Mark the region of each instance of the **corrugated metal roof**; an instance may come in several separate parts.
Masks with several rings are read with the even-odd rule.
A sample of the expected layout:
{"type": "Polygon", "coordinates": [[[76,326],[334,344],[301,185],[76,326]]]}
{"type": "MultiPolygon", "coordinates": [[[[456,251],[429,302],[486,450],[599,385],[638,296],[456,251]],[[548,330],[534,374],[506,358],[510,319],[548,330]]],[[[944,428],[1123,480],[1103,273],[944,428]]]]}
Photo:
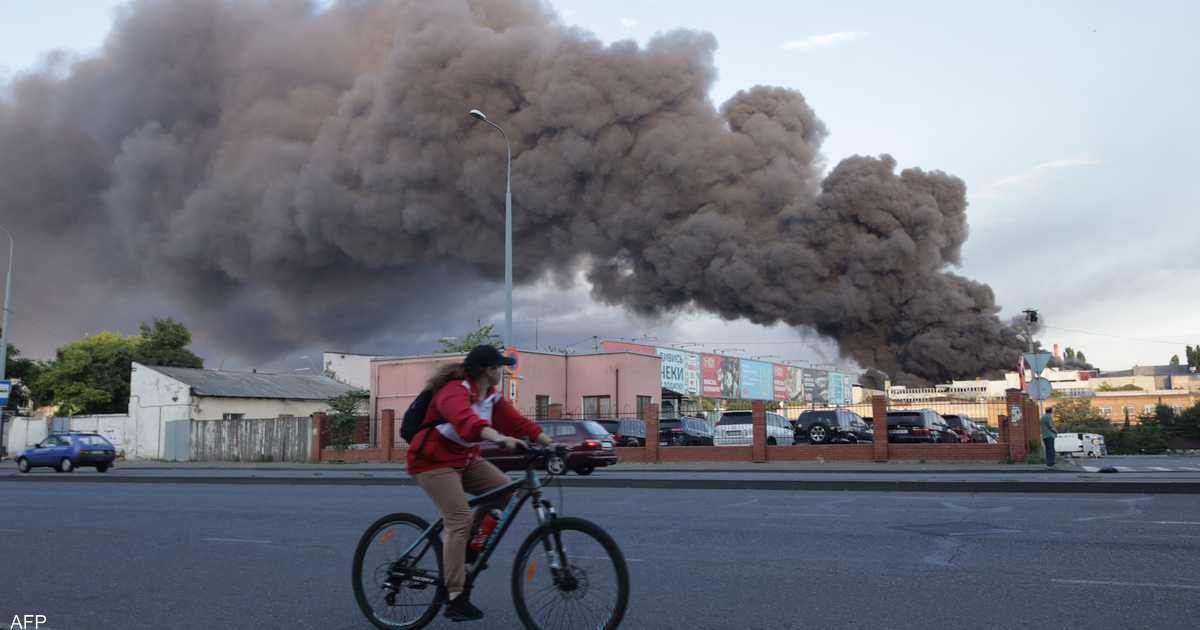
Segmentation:
{"type": "Polygon", "coordinates": [[[354,389],[349,385],[344,384],[322,375],[312,375],[264,372],[245,372],[154,366],[145,366],[189,385],[194,395],[224,397],[311,400],[324,400],[338,396],[354,389]]]}

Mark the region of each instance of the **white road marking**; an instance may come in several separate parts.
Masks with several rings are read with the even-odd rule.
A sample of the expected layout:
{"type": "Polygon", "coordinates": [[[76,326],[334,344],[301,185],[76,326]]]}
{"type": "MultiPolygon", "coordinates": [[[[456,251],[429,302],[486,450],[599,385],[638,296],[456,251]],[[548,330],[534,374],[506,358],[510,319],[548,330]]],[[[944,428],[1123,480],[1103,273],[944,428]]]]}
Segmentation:
{"type": "Polygon", "coordinates": [[[1200,522],[1190,521],[1152,521],[1153,523],[1163,525],[1185,525],[1200,526],[1200,522]]]}
{"type": "Polygon", "coordinates": [[[1132,472],[1136,471],[1136,468],[1120,466],[1115,466],[1116,469],[1121,472],[1132,472]]]}
{"type": "Polygon", "coordinates": [[[271,540],[246,539],[228,538],[208,537],[200,539],[203,541],[210,542],[248,543],[253,544],[270,544],[271,540]]]}
{"type": "Polygon", "coordinates": [[[1169,472],[1173,469],[1170,468],[1162,467],[1149,467],[1149,469],[1157,471],[1168,472],[1169,472]]]}
{"type": "Polygon", "coordinates": [[[1180,466],[1179,468],[1182,470],[1196,472],[1200,472],[1200,468],[1194,467],[1190,467],[1180,466]]]}
{"type": "Polygon", "coordinates": [[[1099,467],[1087,466],[1082,466],[1083,470],[1094,473],[1099,472],[1100,468],[1099,467]]]}
{"type": "MultiPolygon", "coordinates": [[[[603,557],[583,556],[573,555],[569,557],[588,560],[596,560],[607,561],[611,559],[607,556],[603,557]]],[[[643,562],[643,559],[631,558],[624,558],[628,562],[643,562]]]]}
{"type": "Polygon", "coordinates": [[[1194,590],[1200,590],[1200,585],[1169,584],[1116,581],[1096,580],[1080,580],[1052,579],[1051,582],[1061,584],[1084,585],[1121,586],[1147,587],[1150,588],[1170,588],[1194,590]]]}

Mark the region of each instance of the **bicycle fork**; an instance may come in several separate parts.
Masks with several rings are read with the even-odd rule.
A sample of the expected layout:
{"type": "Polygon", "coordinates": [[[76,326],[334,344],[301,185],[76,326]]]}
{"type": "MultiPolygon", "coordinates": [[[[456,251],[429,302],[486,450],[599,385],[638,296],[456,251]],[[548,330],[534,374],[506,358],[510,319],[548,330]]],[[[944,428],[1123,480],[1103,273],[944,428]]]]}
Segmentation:
{"type": "Polygon", "coordinates": [[[560,531],[554,527],[557,517],[556,511],[552,504],[541,497],[540,493],[533,496],[534,508],[539,527],[545,527],[551,534],[542,538],[543,549],[551,574],[555,586],[565,590],[574,590],[576,581],[570,569],[560,531]]]}

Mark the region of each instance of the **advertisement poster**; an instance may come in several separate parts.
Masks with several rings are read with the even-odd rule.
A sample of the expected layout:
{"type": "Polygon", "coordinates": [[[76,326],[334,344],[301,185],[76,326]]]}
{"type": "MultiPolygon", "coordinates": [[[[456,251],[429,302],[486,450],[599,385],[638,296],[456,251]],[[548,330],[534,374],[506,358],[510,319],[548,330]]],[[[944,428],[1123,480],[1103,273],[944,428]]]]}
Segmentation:
{"type": "Polygon", "coordinates": [[[777,401],[784,401],[789,400],[788,383],[789,376],[788,367],[783,365],[773,365],[773,399],[777,401]]]}
{"type": "Polygon", "coordinates": [[[842,374],[831,371],[828,375],[828,400],[829,404],[838,405],[845,404],[843,394],[844,379],[842,374]]]}
{"type": "Polygon", "coordinates": [[[816,404],[826,404],[828,399],[828,373],[822,370],[806,369],[802,369],[802,378],[804,394],[804,402],[816,404]]]}
{"type": "Polygon", "coordinates": [[[686,389],[684,393],[690,396],[699,396],[701,391],[700,382],[700,376],[701,372],[700,365],[700,355],[690,352],[684,352],[685,362],[685,375],[686,389]]]}
{"type": "Polygon", "coordinates": [[[701,368],[701,385],[702,395],[706,397],[723,398],[720,376],[720,369],[721,357],[710,354],[700,354],[701,368]]]}
{"type": "Polygon", "coordinates": [[[614,352],[627,351],[654,355],[656,352],[656,348],[652,346],[615,341],[604,340],[601,345],[604,352],[614,352]]]}
{"type": "Polygon", "coordinates": [[[740,370],[739,359],[734,357],[719,357],[718,379],[720,386],[720,397],[728,399],[735,399],[741,397],[741,374],[740,370]]]}
{"type": "Polygon", "coordinates": [[[685,353],[677,350],[658,348],[657,353],[661,359],[661,387],[677,392],[686,394],[687,382],[685,353]]]}
{"type": "Polygon", "coordinates": [[[771,400],[773,396],[773,373],[772,364],[754,361],[742,360],[740,364],[741,370],[741,398],[749,400],[771,400]]]}
{"type": "Polygon", "coordinates": [[[786,400],[793,402],[805,402],[804,394],[803,373],[800,368],[788,367],[787,390],[787,395],[786,400]]]}

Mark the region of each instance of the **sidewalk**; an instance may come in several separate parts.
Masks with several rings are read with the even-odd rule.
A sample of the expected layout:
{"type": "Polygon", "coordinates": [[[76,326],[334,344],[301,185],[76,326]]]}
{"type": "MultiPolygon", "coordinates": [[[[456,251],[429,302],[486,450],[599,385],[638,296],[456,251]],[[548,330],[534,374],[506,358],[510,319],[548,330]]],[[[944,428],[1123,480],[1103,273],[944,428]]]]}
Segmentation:
{"type": "MultiPolygon", "coordinates": [[[[622,464],[584,476],[572,474],[554,479],[554,483],[570,487],[698,490],[867,491],[942,492],[1136,493],[1200,494],[1200,472],[1163,470],[1147,474],[1107,474],[1089,471],[1074,463],[1064,463],[1052,470],[1040,465],[952,464],[888,463],[672,464],[662,465],[622,464]]],[[[122,461],[105,474],[86,468],[67,474],[43,468],[21,475],[11,463],[0,468],[0,482],[18,483],[23,482],[330,485],[413,485],[402,464],[333,464],[122,461]]]]}

